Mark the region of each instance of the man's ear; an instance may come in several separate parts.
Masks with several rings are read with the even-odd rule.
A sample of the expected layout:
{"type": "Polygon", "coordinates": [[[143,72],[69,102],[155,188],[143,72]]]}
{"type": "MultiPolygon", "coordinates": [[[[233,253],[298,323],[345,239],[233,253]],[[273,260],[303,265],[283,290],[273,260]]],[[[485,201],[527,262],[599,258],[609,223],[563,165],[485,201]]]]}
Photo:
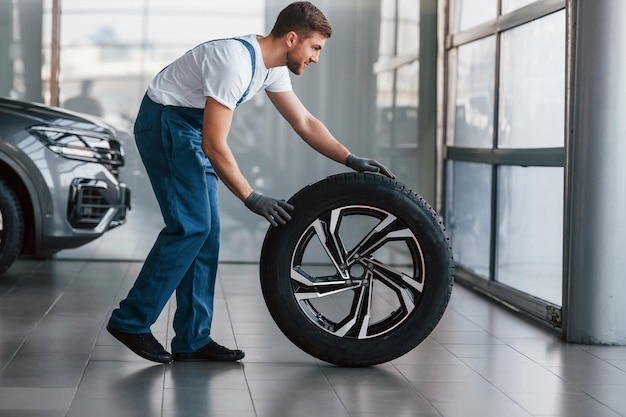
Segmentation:
{"type": "Polygon", "coordinates": [[[295,45],[298,39],[298,36],[296,32],[292,31],[289,31],[285,36],[285,41],[287,46],[291,48],[292,47],[295,45]]]}

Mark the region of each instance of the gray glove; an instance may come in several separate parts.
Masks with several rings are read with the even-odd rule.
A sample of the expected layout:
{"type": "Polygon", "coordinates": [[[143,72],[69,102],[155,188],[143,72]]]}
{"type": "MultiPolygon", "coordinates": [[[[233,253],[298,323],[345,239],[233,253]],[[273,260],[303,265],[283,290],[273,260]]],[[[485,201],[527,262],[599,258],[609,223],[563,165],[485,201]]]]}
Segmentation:
{"type": "Polygon", "coordinates": [[[345,165],[354,170],[360,172],[373,172],[380,173],[392,179],[395,179],[395,175],[386,167],[380,163],[373,159],[369,159],[363,158],[358,157],[353,154],[351,154],[346,158],[345,165]]]}
{"type": "Polygon", "coordinates": [[[286,210],[293,210],[294,206],[282,200],[271,198],[256,192],[252,192],[246,199],[244,202],[245,206],[254,212],[266,218],[270,222],[272,226],[277,227],[279,223],[283,225],[292,218],[286,210]]]}

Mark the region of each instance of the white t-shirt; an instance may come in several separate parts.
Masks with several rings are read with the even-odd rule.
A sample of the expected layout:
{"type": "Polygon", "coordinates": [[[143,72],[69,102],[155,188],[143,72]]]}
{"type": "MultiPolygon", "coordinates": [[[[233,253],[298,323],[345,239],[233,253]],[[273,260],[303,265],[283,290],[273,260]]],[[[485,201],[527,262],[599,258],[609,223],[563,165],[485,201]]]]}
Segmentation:
{"type": "Polygon", "coordinates": [[[254,77],[251,84],[252,70],[251,55],[245,45],[234,39],[224,39],[209,41],[194,47],[161,71],[150,82],[147,93],[152,100],[159,104],[195,108],[205,108],[206,97],[210,97],[229,108],[234,109],[250,84],[250,90],[243,102],[250,100],[255,94],[264,89],[273,92],[291,91],[292,87],[287,67],[266,68],[262,56],[261,50],[255,34],[238,37],[249,42],[255,49],[256,61],[254,77]]]}

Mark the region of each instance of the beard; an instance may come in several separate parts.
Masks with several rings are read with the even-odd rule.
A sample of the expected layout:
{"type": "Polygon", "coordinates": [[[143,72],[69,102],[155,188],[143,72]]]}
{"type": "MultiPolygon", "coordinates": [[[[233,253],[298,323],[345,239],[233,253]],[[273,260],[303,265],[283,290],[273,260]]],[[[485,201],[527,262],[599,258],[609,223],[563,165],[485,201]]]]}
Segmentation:
{"type": "Polygon", "coordinates": [[[286,65],[290,71],[296,75],[301,75],[304,69],[302,63],[297,61],[293,59],[291,53],[287,51],[286,58],[286,65]]]}

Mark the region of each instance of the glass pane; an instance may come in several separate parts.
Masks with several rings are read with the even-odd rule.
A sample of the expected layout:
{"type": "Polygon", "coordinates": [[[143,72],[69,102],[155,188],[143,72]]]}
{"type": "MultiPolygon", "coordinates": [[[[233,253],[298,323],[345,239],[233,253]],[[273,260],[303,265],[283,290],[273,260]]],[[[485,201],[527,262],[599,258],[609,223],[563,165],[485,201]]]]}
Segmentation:
{"type": "MultiPolygon", "coordinates": [[[[401,107],[409,107],[417,109],[418,93],[419,66],[417,61],[403,66],[397,69],[396,90],[396,106],[401,107]]],[[[415,137],[413,141],[415,143],[415,137]]]]}
{"type": "MultiPolygon", "coordinates": [[[[394,75],[393,71],[389,71],[378,74],[377,79],[377,96],[376,98],[378,107],[382,109],[389,109],[393,104],[393,85],[394,75]]],[[[391,116],[389,116],[389,122],[393,121],[392,120],[391,116]]]]}
{"type": "Polygon", "coordinates": [[[396,29],[395,18],[395,0],[381,0],[381,13],[379,43],[379,59],[384,60],[384,58],[388,58],[395,55],[395,33],[396,29]]]}
{"type": "Polygon", "coordinates": [[[502,14],[505,14],[520,8],[536,1],[537,0],[502,0],[502,14]]]}
{"type": "Polygon", "coordinates": [[[405,184],[414,190],[418,190],[418,171],[417,167],[418,161],[417,136],[418,122],[417,93],[417,62],[400,68],[397,72],[398,73],[397,94],[397,103],[394,108],[393,125],[393,157],[391,160],[391,169],[397,177],[402,179],[405,184]]]}
{"type": "Polygon", "coordinates": [[[447,167],[447,175],[448,181],[446,197],[446,222],[451,238],[455,262],[483,277],[489,278],[490,239],[491,233],[491,197],[492,169],[491,165],[462,162],[449,161],[447,167]]]}
{"type": "Polygon", "coordinates": [[[456,33],[486,22],[495,19],[497,15],[497,0],[450,0],[451,33],[456,33]]]}
{"type": "MultiPolygon", "coordinates": [[[[135,13],[127,14],[109,13],[87,14],[62,14],[61,18],[62,22],[60,26],[61,32],[61,47],[85,47],[89,45],[140,44],[142,33],[141,16],[135,13]]],[[[97,62],[94,62],[86,56],[76,57],[84,65],[97,66],[97,62]]],[[[68,59],[64,53],[63,59],[60,63],[64,64],[63,60],[68,59]]]]}
{"type": "MultiPolygon", "coordinates": [[[[68,109],[102,117],[117,128],[124,128],[131,131],[134,118],[145,89],[145,84],[138,75],[130,74],[126,77],[111,77],[93,78],[87,77],[80,79],[73,79],[63,82],[59,97],[61,106],[68,109]]],[[[134,140],[131,136],[129,146],[135,147],[134,140]]]]}
{"type": "MultiPolygon", "coordinates": [[[[148,0],[151,12],[159,12],[166,11],[170,13],[182,13],[187,14],[200,12],[209,13],[228,13],[236,15],[231,17],[250,15],[257,15],[264,12],[265,5],[266,1],[252,0],[218,1],[196,0],[181,0],[177,1],[165,0],[148,0]]],[[[73,0],[77,2],[82,0],[73,0]]]]}
{"type": "Polygon", "coordinates": [[[390,168],[407,185],[413,189],[417,189],[417,115],[419,68],[417,56],[419,45],[419,3],[413,0],[381,1],[381,21],[378,62],[384,62],[397,56],[414,56],[415,60],[377,74],[377,103],[376,146],[387,156],[390,168]],[[396,5],[397,7],[397,25],[396,22],[396,5]]]}
{"type": "Polygon", "coordinates": [[[419,39],[419,11],[420,1],[410,0],[399,0],[398,3],[399,23],[398,32],[397,55],[401,55],[415,53],[418,51],[419,39]]]}
{"type": "Polygon", "coordinates": [[[207,40],[232,36],[244,35],[251,33],[264,34],[264,22],[257,16],[245,16],[230,15],[226,16],[188,15],[180,15],[170,16],[163,14],[149,16],[147,29],[149,40],[161,44],[181,44],[181,54],[185,52],[192,47],[207,40]]]}
{"type": "Polygon", "coordinates": [[[516,148],[564,147],[565,83],[565,11],[561,11],[506,32],[502,33],[501,46],[501,69],[499,111],[499,147],[516,148]]]}
{"type": "Polygon", "coordinates": [[[564,169],[547,167],[499,167],[498,199],[497,262],[496,278],[499,282],[558,305],[562,302],[563,188],[564,169]]]}
{"type": "MultiPolygon", "coordinates": [[[[78,11],[91,14],[105,10],[123,11],[126,13],[130,11],[139,11],[143,9],[145,2],[141,1],[115,0],[100,1],[92,2],[81,0],[62,0],[62,13],[78,11]]],[[[52,1],[46,0],[47,3],[52,1]]]]}
{"type": "Polygon", "coordinates": [[[495,38],[494,36],[464,45],[459,47],[457,52],[453,70],[453,86],[450,90],[451,95],[448,122],[448,143],[455,146],[491,148],[493,144],[493,121],[495,50],[495,38]]]}

